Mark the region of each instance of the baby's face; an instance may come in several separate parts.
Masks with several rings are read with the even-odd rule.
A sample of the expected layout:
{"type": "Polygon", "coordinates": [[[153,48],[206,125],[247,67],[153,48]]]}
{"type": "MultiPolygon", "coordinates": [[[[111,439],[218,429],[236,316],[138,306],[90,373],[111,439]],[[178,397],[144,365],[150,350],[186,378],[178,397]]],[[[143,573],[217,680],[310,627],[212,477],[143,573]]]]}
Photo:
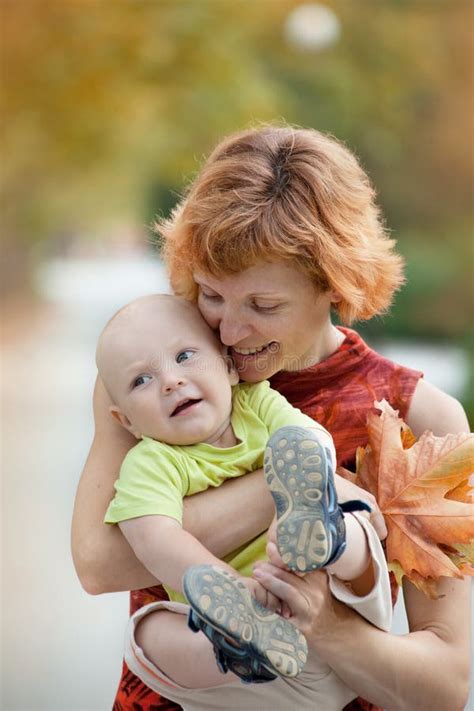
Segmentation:
{"type": "Polygon", "coordinates": [[[239,380],[234,370],[229,371],[228,364],[215,337],[195,307],[169,297],[153,297],[150,303],[138,301],[130,306],[108,330],[99,349],[98,361],[100,372],[115,403],[116,416],[137,438],[144,435],[169,444],[184,445],[213,441],[229,426],[232,404],[231,386],[239,380]]]}

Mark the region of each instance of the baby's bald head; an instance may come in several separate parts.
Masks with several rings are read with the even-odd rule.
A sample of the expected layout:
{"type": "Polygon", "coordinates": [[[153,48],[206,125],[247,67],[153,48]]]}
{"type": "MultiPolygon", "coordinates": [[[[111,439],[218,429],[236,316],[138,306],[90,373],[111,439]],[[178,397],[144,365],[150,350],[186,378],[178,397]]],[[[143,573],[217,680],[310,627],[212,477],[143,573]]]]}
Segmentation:
{"type": "Polygon", "coordinates": [[[202,317],[196,305],[182,298],[167,294],[154,294],[137,299],[123,307],[113,315],[104,328],[99,338],[96,353],[96,362],[99,373],[110,396],[114,402],[118,402],[123,384],[122,372],[139,359],[152,364],[159,361],[159,352],[168,342],[172,343],[181,334],[191,338],[197,338],[215,348],[216,355],[222,355],[223,351],[220,342],[202,317]]]}
{"type": "Polygon", "coordinates": [[[140,298],[118,311],[107,324],[100,337],[96,357],[99,373],[113,402],[109,409],[113,416],[138,439],[145,436],[172,445],[189,445],[201,442],[214,443],[229,426],[232,407],[232,386],[238,382],[238,374],[230,360],[225,357],[225,349],[200,314],[196,305],[178,297],[160,294],[140,298]]]}

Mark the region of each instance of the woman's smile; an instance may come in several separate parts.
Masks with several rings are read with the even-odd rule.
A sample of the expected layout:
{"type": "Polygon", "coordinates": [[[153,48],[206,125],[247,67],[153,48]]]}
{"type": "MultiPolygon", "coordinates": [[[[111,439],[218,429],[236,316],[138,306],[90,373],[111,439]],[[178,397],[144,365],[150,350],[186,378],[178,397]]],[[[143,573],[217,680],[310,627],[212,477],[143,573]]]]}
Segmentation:
{"type": "Polygon", "coordinates": [[[233,345],[232,350],[236,353],[240,355],[246,356],[251,355],[255,355],[259,353],[268,348],[269,343],[268,345],[263,346],[254,348],[246,348],[234,346],[233,345]]]}
{"type": "Polygon", "coordinates": [[[285,262],[266,262],[262,261],[238,274],[220,278],[206,274],[195,274],[195,279],[199,287],[198,305],[202,314],[211,327],[216,330],[234,360],[241,379],[252,383],[267,379],[280,370],[301,370],[326,357],[334,346],[333,327],[330,320],[332,292],[323,292],[317,289],[309,277],[299,269],[285,262]]]}

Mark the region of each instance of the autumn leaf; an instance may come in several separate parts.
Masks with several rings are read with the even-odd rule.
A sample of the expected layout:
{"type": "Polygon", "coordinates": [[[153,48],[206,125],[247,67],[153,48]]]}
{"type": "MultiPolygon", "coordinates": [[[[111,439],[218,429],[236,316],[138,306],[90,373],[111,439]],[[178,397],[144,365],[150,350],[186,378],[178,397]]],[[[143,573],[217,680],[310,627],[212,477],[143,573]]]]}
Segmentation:
{"type": "Polygon", "coordinates": [[[368,415],[369,443],[365,450],[358,450],[356,483],[368,490],[376,497],[388,529],[386,544],[387,558],[399,582],[404,575],[429,596],[436,598],[436,582],[442,576],[460,578],[464,575],[474,575],[474,507],[469,478],[474,469],[474,436],[467,433],[449,434],[443,437],[436,437],[430,432],[425,432],[417,441],[407,426],[385,400],[375,403],[376,410],[368,415]]]}

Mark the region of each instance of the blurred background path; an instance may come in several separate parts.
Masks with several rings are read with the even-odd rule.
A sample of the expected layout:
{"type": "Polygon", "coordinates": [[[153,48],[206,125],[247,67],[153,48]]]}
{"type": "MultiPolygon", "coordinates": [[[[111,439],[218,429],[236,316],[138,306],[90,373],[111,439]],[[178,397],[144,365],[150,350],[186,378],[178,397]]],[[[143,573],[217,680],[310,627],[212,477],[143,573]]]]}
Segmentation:
{"type": "Polygon", "coordinates": [[[129,255],[125,259],[54,261],[38,272],[39,290],[47,301],[41,306],[23,305],[9,315],[5,330],[10,340],[4,346],[2,363],[3,383],[2,453],[3,489],[2,536],[4,540],[2,626],[3,709],[29,711],[102,711],[110,708],[120,671],[124,628],[128,610],[128,594],[91,597],[81,589],[71,561],[69,535],[74,495],[79,475],[90,445],[93,430],[91,395],[95,377],[94,349],[97,337],[106,320],[119,306],[140,294],[167,289],[160,263],[129,255]]]}

